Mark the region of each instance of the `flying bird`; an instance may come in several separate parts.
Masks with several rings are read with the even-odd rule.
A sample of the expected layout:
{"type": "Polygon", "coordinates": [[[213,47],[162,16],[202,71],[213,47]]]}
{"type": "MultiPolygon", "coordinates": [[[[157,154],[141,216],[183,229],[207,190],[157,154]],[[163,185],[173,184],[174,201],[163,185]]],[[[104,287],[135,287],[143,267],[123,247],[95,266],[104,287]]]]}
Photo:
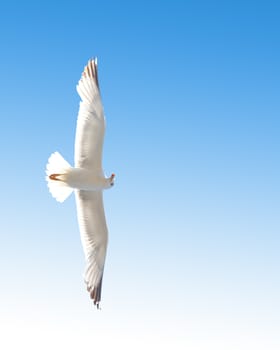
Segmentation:
{"type": "Polygon", "coordinates": [[[55,152],[49,157],[46,169],[46,178],[49,190],[52,195],[58,202],[63,202],[74,190],[75,194],[78,220],[82,244],[85,255],[86,263],[84,278],[88,291],[93,302],[98,308],[101,298],[102,281],[108,240],[108,231],[105,216],[103,202],[103,190],[111,188],[114,184],[115,175],[113,173],[109,178],[104,175],[102,164],[102,154],[105,129],[105,120],[99,87],[97,69],[97,59],[91,59],[85,67],[81,77],[77,85],[77,91],[81,99],[79,109],[76,128],[74,168],[63,158],[59,152],[55,152]]]}

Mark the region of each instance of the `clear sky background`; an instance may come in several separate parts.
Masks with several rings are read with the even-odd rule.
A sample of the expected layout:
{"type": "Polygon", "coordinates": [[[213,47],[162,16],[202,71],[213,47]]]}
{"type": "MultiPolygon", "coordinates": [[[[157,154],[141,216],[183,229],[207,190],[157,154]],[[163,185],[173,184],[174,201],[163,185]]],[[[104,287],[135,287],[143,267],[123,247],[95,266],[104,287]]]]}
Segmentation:
{"type": "Polygon", "coordinates": [[[278,1],[205,1],[35,1],[11,1],[0,4],[0,55],[1,177],[0,272],[1,276],[0,320],[1,324],[0,348],[5,350],[26,349],[100,349],[279,350],[280,346],[280,229],[279,144],[280,90],[280,6],[278,1]],[[88,59],[94,56],[99,59],[99,77],[107,123],[104,152],[104,167],[106,174],[116,173],[116,186],[104,194],[110,238],[103,285],[102,311],[97,311],[90,301],[82,279],[84,260],[76,217],[74,195],[61,205],[50,196],[44,178],[45,165],[50,154],[57,150],[72,164],[76,120],[79,100],[75,86],[88,59]]]}

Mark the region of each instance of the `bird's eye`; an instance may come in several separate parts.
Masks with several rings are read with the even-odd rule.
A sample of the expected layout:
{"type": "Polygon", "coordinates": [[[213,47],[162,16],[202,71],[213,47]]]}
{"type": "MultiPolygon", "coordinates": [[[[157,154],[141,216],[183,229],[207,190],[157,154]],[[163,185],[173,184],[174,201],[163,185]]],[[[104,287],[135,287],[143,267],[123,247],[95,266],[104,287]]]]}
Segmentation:
{"type": "Polygon", "coordinates": [[[115,183],[111,183],[111,186],[115,185],[113,184],[115,183]]]}

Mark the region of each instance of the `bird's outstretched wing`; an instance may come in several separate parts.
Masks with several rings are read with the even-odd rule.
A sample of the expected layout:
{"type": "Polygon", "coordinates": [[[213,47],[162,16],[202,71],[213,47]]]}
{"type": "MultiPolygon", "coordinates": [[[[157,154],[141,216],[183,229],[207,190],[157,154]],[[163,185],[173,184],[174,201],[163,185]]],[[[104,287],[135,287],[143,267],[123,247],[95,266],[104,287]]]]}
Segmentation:
{"type": "MultiPolygon", "coordinates": [[[[98,83],[97,70],[97,60],[90,60],[84,70],[81,78],[77,86],[77,90],[81,98],[76,130],[75,151],[75,167],[88,169],[94,172],[98,175],[103,175],[102,162],[102,153],[105,128],[105,121],[98,83]]],[[[78,219],[81,237],[86,259],[86,269],[84,277],[90,295],[93,300],[95,305],[99,306],[101,295],[102,278],[105,260],[108,234],[103,205],[103,196],[102,191],[88,191],[76,190],[76,200],[78,219]]]]}
{"type": "Polygon", "coordinates": [[[90,295],[93,300],[95,305],[99,306],[101,295],[102,279],[104,267],[108,237],[108,232],[105,217],[103,203],[103,196],[102,191],[88,191],[76,190],[76,200],[78,219],[80,230],[82,243],[86,259],[86,270],[84,276],[85,282],[90,295]]]}
{"type": "Polygon", "coordinates": [[[97,72],[97,60],[89,60],[88,64],[85,67],[77,86],[77,91],[81,98],[80,106],[78,115],[76,131],[75,148],[75,167],[86,168],[95,171],[99,174],[103,174],[102,165],[102,153],[105,128],[105,121],[99,88],[97,72]]]}

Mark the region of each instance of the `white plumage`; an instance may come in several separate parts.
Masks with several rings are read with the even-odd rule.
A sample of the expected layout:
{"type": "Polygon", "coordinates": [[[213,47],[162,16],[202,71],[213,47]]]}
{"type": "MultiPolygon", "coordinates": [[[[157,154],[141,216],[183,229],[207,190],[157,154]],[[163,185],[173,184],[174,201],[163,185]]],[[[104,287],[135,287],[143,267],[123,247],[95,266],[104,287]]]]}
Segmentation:
{"type": "Polygon", "coordinates": [[[77,90],[81,98],[76,130],[75,151],[75,167],[71,167],[57,151],[50,156],[46,169],[46,178],[50,192],[57,201],[62,202],[75,190],[77,213],[82,243],[86,260],[86,268],[84,277],[87,288],[94,303],[98,308],[101,298],[101,293],[102,281],[108,238],[108,233],[104,211],[103,202],[103,190],[111,187],[114,183],[114,173],[108,178],[104,176],[102,165],[102,153],[105,128],[105,121],[99,88],[97,73],[97,60],[90,60],[84,70],[81,78],[77,86],[77,90]]]}

